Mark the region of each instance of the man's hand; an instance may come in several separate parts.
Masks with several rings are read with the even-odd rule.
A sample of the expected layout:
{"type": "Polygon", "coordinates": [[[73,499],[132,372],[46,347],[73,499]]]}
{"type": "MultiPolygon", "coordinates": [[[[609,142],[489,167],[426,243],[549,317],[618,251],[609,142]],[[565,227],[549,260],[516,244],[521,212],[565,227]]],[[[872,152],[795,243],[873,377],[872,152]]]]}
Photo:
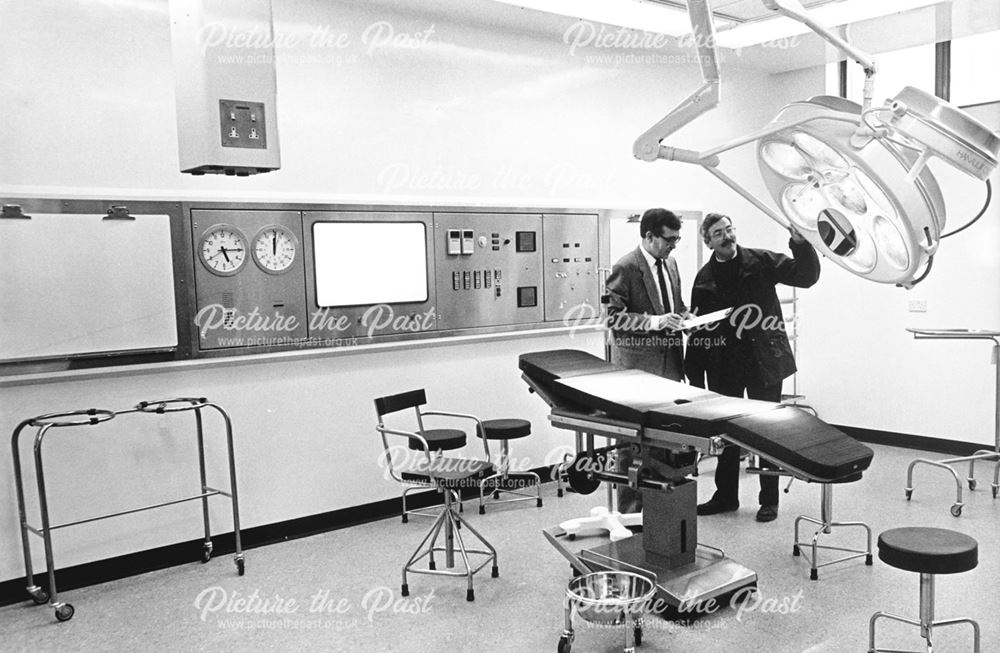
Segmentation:
{"type": "Polygon", "coordinates": [[[805,238],[798,230],[794,225],[789,225],[789,231],[792,243],[795,245],[800,245],[807,242],[805,238]]]}
{"type": "Polygon", "coordinates": [[[650,316],[650,330],[656,331],[666,329],[672,331],[681,329],[684,316],[677,313],[671,313],[667,314],[650,316]]]}

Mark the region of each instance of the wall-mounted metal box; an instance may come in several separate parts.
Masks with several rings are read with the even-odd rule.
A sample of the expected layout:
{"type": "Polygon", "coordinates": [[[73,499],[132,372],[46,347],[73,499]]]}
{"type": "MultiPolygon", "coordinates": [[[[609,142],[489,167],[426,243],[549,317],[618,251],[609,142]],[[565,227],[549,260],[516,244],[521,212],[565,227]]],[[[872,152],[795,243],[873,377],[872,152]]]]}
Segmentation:
{"type": "Polygon", "coordinates": [[[171,35],[174,70],[180,171],[197,175],[209,173],[243,176],[280,169],[279,143],[276,117],[276,79],[274,57],[274,38],[270,0],[170,0],[171,35]]]}

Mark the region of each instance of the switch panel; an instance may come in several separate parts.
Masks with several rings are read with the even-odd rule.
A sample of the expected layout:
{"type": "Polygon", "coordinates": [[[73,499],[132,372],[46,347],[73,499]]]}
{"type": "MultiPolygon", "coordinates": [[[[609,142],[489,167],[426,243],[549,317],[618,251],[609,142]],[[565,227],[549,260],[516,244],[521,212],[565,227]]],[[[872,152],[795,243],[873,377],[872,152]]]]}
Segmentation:
{"type": "Polygon", "coordinates": [[[219,100],[222,147],[235,147],[267,149],[264,114],[265,108],[264,103],[229,100],[219,100]]]}

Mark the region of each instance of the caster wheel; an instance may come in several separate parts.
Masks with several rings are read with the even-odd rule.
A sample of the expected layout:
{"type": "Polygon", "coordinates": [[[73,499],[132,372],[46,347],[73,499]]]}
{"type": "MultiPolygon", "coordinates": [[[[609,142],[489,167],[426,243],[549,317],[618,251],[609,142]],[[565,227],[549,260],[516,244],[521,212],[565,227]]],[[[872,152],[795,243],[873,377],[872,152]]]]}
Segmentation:
{"type": "Polygon", "coordinates": [[[63,622],[70,620],[73,616],[75,612],[74,608],[71,604],[65,603],[55,609],[55,615],[58,621],[63,622]]]}
{"type": "Polygon", "coordinates": [[[968,486],[970,490],[974,491],[977,487],[977,480],[975,479],[968,479],[968,486]]]}
{"type": "Polygon", "coordinates": [[[536,502],[536,507],[540,508],[543,507],[543,502],[541,498],[538,498],[536,502]]]}
{"type": "Polygon", "coordinates": [[[872,554],[867,554],[865,560],[865,565],[868,566],[872,566],[873,564],[873,558],[872,554]]]}
{"type": "Polygon", "coordinates": [[[207,548],[202,551],[201,561],[203,564],[209,562],[212,556],[212,553],[210,549],[207,548]]]}
{"type": "Polygon", "coordinates": [[[239,576],[245,576],[245,563],[244,559],[240,558],[236,560],[236,564],[237,570],[239,576]]]}
{"type": "Polygon", "coordinates": [[[568,637],[564,635],[560,638],[557,649],[557,653],[571,653],[572,646],[571,641],[568,637]]]}
{"type": "Polygon", "coordinates": [[[998,495],[998,489],[1000,489],[996,486],[992,486],[991,489],[993,498],[996,499],[998,495]]]}
{"type": "Polygon", "coordinates": [[[468,591],[467,589],[467,594],[466,598],[468,602],[474,602],[475,600],[475,596],[474,591],[473,589],[469,589],[468,591]]]}
{"type": "Polygon", "coordinates": [[[436,564],[434,561],[430,561],[428,564],[428,569],[431,570],[436,570],[436,564]]]}
{"type": "Polygon", "coordinates": [[[37,605],[41,605],[45,604],[49,601],[49,597],[48,593],[44,590],[40,588],[36,588],[35,590],[29,590],[28,593],[32,601],[37,605]]]}
{"type": "Polygon", "coordinates": [[[816,569],[811,569],[810,572],[810,580],[814,581],[818,580],[818,570],[816,569]]]}
{"type": "Polygon", "coordinates": [[[493,495],[492,495],[495,500],[500,498],[500,491],[498,490],[494,490],[493,495]]]}
{"type": "Polygon", "coordinates": [[[799,557],[801,555],[800,550],[798,545],[793,545],[792,555],[795,557],[799,557]]]}
{"type": "Polygon", "coordinates": [[[957,517],[961,516],[962,512],[963,506],[958,504],[953,504],[950,509],[952,516],[957,517]]]}
{"type": "Polygon", "coordinates": [[[404,524],[408,523],[408,516],[405,512],[402,516],[402,520],[401,520],[404,524]]]}
{"type": "Polygon", "coordinates": [[[643,630],[641,626],[639,627],[635,627],[633,634],[635,646],[641,646],[642,642],[642,638],[643,630]]]}
{"type": "Polygon", "coordinates": [[[557,497],[559,497],[559,498],[563,497],[564,493],[562,489],[558,489],[557,492],[557,497]]]}
{"type": "Polygon", "coordinates": [[[408,584],[405,583],[401,585],[401,596],[405,597],[409,597],[409,593],[408,584]]]}
{"type": "Polygon", "coordinates": [[[486,510],[484,505],[480,505],[479,508],[479,514],[481,515],[485,514],[486,510]]]}
{"type": "Polygon", "coordinates": [[[494,565],[491,570],[491,577],[493,578],[497,578],[499,577],[499,573],[498,566],[494,565]]]}
{"type": "Polygon", "coordinates": [[[906,489],[905,492],[905,496],[907,501],[911,500],[913,492],[913,490],[911,489],[906,489]]]}

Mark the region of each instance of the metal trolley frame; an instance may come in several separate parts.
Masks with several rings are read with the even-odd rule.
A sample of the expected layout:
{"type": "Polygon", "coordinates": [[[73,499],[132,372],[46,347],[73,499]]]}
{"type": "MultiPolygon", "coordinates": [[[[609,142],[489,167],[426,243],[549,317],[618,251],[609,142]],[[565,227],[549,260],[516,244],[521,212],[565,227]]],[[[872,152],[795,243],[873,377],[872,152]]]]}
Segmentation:
{"type": "Polygon", "coordinates": [[[212,548],[208,503],[208,497],[218,495],[230,498],[232,503],[235,544],[234,559],[239,576],[245,573],[245,564],[241,545],[238,504],[231,419],[224,409],[204,398],[177,398],[139,403],[133,408],[115,411],[94,408],[42,415],[23,420],[12,433],[12,448],[15,480],[28,595],[38,605],[49,603],[59,621],[68,621],[76,612],[71,604],[60,601],[55,578],[55,569],[51,533],[57,529],[195,500],[201,500],[205,534],[202,561],[206,562],[211,558],[212,548]],[[163,414],[194,410],[197,436],[201,492],[193,496],[59,524],[50,524],[42,454],[42,443],[48,431],[53,428],[101,424],[120,415],[132,413],[163,414]],[[207,486],[202,408],[212,408],[221,415],[225,423],[230,487],[228,491],[207,486]],[[28,426],[37,428],[33,450],[41,523],[40,528],[30,525],[27,520],[19,444],[19,438],[22,431],[28,426]],[[35,583],[31,560],[29,532],[43,537],[49,587],[47,591],[35,583]]]}
{"type": "Polygon", "coordinates": [[[956,498],[950,509],[951,514],[956,517],[961,516],[964,505],[962,481],[952,465],[969,462],[969,469],[966,481],[971,492],[976,489],[975,467],[976,461],[995,462],[993,481],[991,486],[992,496],[995,500],[1000,490],[1000,331],[980,331],[960,329],[926,329],[908,328],[916,340],[929,339],[962,340],[991,340],[993,344],[992,349],[992,362],[996,369],[995,388],[994,445],[993,450],[983,449],[977,450],[972,455],[939,460],[920,458],[913,461],[908,465],[905,495],[908,502],[912,497],[914,488],[913,479],[914,467],[919,463],[947,470],[952,476],[956,485],[956,498]]]}

